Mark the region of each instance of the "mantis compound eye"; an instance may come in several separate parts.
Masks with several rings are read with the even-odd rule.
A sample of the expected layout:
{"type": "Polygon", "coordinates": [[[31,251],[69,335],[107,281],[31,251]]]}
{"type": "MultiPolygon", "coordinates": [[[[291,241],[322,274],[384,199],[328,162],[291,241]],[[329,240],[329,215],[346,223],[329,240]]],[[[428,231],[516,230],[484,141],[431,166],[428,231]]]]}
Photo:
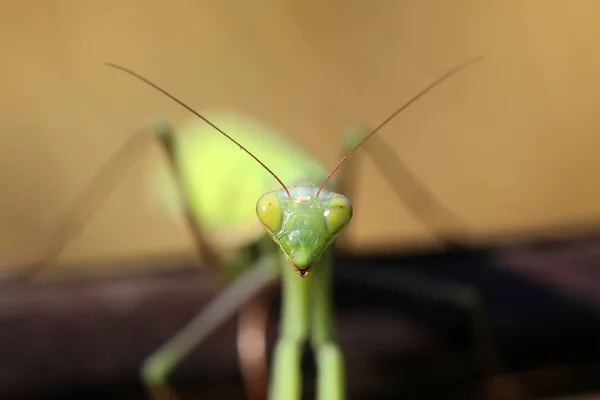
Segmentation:
{"type": "Polygon", "coordinates": [[[352,218],[353,208],[349,200],[344,196],[336,194],[331,200],[325,209],[324,213],[327,229],[331,235],[335,235],[345,228],[352,218]]]}
{"type": "Polygon", "coordinates": [[[257,216],[264,227],[272,234],[279,232],[281,228],[283,219],[283,213],[280,201],[276,191],[272,191],[264,194],[258,199],[256,207],[257,216]]]}

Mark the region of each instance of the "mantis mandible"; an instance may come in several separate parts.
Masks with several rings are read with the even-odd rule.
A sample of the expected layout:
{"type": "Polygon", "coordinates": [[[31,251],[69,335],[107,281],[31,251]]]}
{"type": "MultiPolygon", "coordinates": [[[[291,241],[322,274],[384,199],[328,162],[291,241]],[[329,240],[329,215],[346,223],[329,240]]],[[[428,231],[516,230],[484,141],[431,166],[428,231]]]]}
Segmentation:
{"type": "MultiPolygon", "coordinates": [[[[317,399],[326,400],[346,399],[345,371],[342,351],[336,342],[333,318],[331,272],[331,246],[350,223],[354,210],[349,199],[331,188],[332,178],[352,154],[396,116],[447,78],[481,58],[477,57],[453,68],[430,84],[357,142],[322,181],[318,186],[305,184],[288,186],[260,159],[224,130],[166,91],[133,71],[114,64],[106,64],[125,72],[141,80],[181,105],[236,145],[259,165],[280,185],[281,189],[268,191],[258,198],[255,208],[256,215],[271,241],[260,241],[266,256],[252,269],[246,272],[245,289],[235,282],[227,288],[221,297],[179,334],[147,359],[142,370],[143,378],[157,396],[163,393],[166,377],[172,369],[224,316],[229,314],[265,282],[258,278],[258,271],[269,280],[281,274],[282,283],[282,300],[280,333],[274,350],[269,388],[269,400],[294,400],[302,398],[301,354],[305,342],[310,339],[317,363],[317,399]],[[217,308],[222,311],[220,318],[215,315],[217,308]],[[280,251],[272,252],[273,242],[280,251]]],[[[194,197],[189,176],[175,164],[174,168],[190,213],[190,219],[194,219],[194,197]]],[[[174,149],[173,133],[170,127],[163,125],[155,129],[172,154],[174,149]]]]}

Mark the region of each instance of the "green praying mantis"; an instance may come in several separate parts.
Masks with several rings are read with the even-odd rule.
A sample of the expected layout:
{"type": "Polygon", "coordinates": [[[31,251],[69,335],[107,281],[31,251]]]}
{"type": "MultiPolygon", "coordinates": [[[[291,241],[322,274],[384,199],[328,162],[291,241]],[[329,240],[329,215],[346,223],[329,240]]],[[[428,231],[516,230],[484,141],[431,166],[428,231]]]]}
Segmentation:
{"type": "MultiPolygon", "coordinates": [[[[281,277],[282,293],[280,331],[273,354],[268,392],[269,400],[300,400],[302,393],[301,354],[308,339],[317,358],[317,399],[346,399],[346,381],[342,351],[336,341],[332,300],[332,246],[351,221],[353,208],[341,181],[334,178],[351,155],[401,112],[456,72],[481,59],[477,57],[452,68],[425,88],[372,130],[356,127],[349,131],[342,160],[329,172],[320,162],[251,119],[224,113],[201,114],[137,73],[115,64],[106,64],[140,79],[193,113],[197,118],[175,131],[168,122],[160,121],[136,134],[109,163],[123,166],[130,157],[134,144],[137,152],[141,152],[140,135],[148,141],[158,137],[169,159],[172,177],[162,168],[156,176],[158,191],[164,202],[172,207],[181,205],[204,261],[208,264],[224,265],[231,283],[183,329],[144,361],[141,374],[152,395],[159,399],[174,395],[167,385],[168,376],[184,357],[242,305],[271,282],[281,277]],[[227,244],[227,252],[215,250],[227,244]],[[216,169],[220,174],[206,173],[216,169]]],[[[63,243],[73,236],[72,225],[65,225],[55,243],[63,243]]],[[[22,270],[37,271],[41,257],[37,254],[22,270]]],[[[95,197],[99,189],[90,189],[76,200],[77,204],[95,197]]],[[[80,209],[76,216],[82,220],[90,217],[94,206],[90,203],[87,208],[80,209]]],[[[58,244],[42,250],[46,259],[57,254],[62,246],[58,244]]]]}
{"type": "MultiPolygon", "coordinates": [[[[293,170],[301,175],[291,177],[288,181],[295,185],[288,187],[272,169],[286,164],[274,147],[269,152],[270,157],[258,157],[245,146],[249,146],[250,139],[243,146],[241,137],[234,138],[227,133],[225,127],[220,127],[157,85],[129,69],[113,64],[107,64],[141,80],[181,105],[247,154],[246,161],[234,161],[233,154],[225,160],[213,160],[212,167],[246,171],[247,176],[255,176],[251,166],[263,168],[263,178],[274,179],[282,188],[269,191],[259,196],[254,210],[262,226],[280,251],[274,253],[271,241],[262,242],[265,257],[246,273],[253,276],[258,270],[270,279],[280,273],[282,281],[282,298],[280,334],[274,349],[268,398],[275,400],[300,400],[302,393],[301,357],[304,344],[309,340],[315,354],[317,366],[316,399],[346,399],[343,354],[336,341],[333,322],[331,246],[351,220],[353,208],[349,198],[327,187],[334,175],[351,155],[398,114],[450,76],[481,58],[477,57],[453,68],[432,83],[397,110],[378,126],[358,140],[328,175],[309,158],[292,158],[302,163],[293,170]],[[324,178],[319,186],[299,182],[312,182],[320,175],[324,178]]],[[[147,359],[142,370],[144,380],[153,389],[164,388],[166,376],[203,336],[199,331],[206,331],[210,324],[205,312],[180,333],[147,359]]],[[[183,153],[176,145],[170,127],[164,127],[157,132],[172,154],[176,176],[187,208],[198,222],[216,217],[209,212],[202,214],[211,205],[202,195],[200,186],[194,184],[195,178],[188,168],[180,167],[178,155],[183,153]]],[[[228,192],[222,197],[215,196],[212,201],[227,202],[235,201],[234,197],[246,199],[246,195],[228,192]]],[[[220,298],[227,299],[227,294],[240,291],[234,282],[220,298]]],[[[237,293],[238,300],[245,297],[237,293]]],[[[222,302],[221,311],[227,308],[222,302]]]]}

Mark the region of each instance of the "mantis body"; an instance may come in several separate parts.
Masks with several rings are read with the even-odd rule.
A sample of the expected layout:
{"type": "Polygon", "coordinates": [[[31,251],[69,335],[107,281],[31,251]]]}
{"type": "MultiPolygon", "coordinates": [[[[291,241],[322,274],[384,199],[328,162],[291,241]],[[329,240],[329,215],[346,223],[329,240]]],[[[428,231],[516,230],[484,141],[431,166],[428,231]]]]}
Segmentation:
{"type": "MultiPolygon", "coordinates": [[[[358,138],[354,136],[351,141],[354,145],[328,175],[321,166],[306,158],[306,169],[296,169],[300,174],[289,178],[287,187],[282,178],[275,173],[277,163],[288,163],[274,154],[258,157],[248,149],[251,138],[233,137],[227,133],[227,128],[206,118],[158,86],[128,69],[112,64],[108,65],[121,70],[145,82],[180,104],[222,135],[221,140],[229,140],[246,153],[237,152],[246,158],[242,165],[228,158],[225,163],[217,157],[212,163],[212,168],[225,168],[239,173],[253,167],[262,169],[262,176],[281,186],[279,190],[269,190],[258,197],[256,206],[243,208],[242,214],[255,213],[269,239],[257,234],[251,242],[257,244],[262,250],[254,266],[226,289],[223,294],[176,336],[146,360],[142,370],[143,378],[157,396],[164,392],[167,375],[181,359],[220,322],[268,281],[280,276],[282,281],[282,302],[280,331],[272,359],[269,400],[300,400],[302,393],[301,356],[304,344],[309,340],[315,354],[317,366],[317,400],[340,400],[346,398],[343,354],[336,341],[333,317],[331,273],[332,269],[331,246],[352,219],[353,208],[349,198],[335,191],[332,177],[352,154],[394,117],[454,73],[480,58],[460,64],[444,74],[390,116],[376,128],[358,138]],[[321,181],[320,185],[309,184],[321,181]]],[[[210,211],[211,206],[199,189],[197,178],[183,165],[171,128],[166,124],[156,129],[170,156],[181,194],[190,213],[189,218],[206,229],[218,216],[210,211]]],[[[247,192],[243,197],[234,192],[213,197],[214,201],[232,201],[236,198],[247,199],[247,192]]],[[[207,241],[200,232],[197,236],[202,243],[207,241]]],[[[223,187],[231,188],[231,184],[224,182],[223,187]]],[[[248,191],[244,186],[235,190],[248,191]]]]}

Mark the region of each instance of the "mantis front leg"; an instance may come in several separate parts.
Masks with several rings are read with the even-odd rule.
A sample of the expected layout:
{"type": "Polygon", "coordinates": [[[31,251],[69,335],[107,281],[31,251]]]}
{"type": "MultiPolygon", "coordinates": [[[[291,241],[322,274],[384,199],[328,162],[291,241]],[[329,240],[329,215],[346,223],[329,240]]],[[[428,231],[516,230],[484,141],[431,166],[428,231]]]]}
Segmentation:
{"type": "Polygon", "coordinates": [[[332,296],[332,255],[329,249],[322,257],[311,273],[304,278],[300,278],[294,269],[290,267],[286,259],[282,256],[282,296],[280,336],[276,344],[273,360],[269,400],[300,400],[302,393],[302,374],[301,365],[302,351],[310,332],[311,343],[317,363],[317,400],[341,400],[345,398],[345,373],[342,353],[334,338],[334,330],[332,296]]]}
{"type": "Polygon", "coordinates": [[[312,312],[312,334],[311,339],[312,347],[317,359],[317,400],[340,400],[345,399],[345,369],[342,351],[336,341],[333,306],[333,284],[332,280],[333,264],[332,250],[328,250],[323,256],[313,273],[312,292],[313,307],[312,312]]]}
{"type": "Polygon", "coordinates": [[[280,254],[280,264],[282,279],[282,288],[280,330],[274,351],[269,392],[269,400],[300,400],[302,393],[302,374],[301,365],[302,351],[308,335],[310,319],[310,300],[309,295],[310,283],[314,276],[310,275],[303,279],[291,268],[284,256],[280,254]]]}

